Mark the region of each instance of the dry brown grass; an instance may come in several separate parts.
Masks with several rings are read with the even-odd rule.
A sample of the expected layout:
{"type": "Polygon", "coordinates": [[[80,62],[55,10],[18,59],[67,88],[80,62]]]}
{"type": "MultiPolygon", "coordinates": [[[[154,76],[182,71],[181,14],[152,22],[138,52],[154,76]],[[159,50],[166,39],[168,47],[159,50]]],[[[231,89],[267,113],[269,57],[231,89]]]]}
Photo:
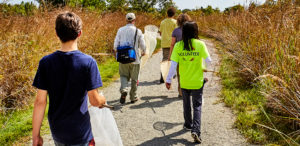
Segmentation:
{"type": "Polygon", "coordinates": [[[245,82],[254,83],[260,82],[258,83],[263,87],[261,92],[264,94],[267,100],[267,107],[273,110],[275,114],[279,115],[281,122],[295,123],[293,127],[295,130],[299,130],[300,120],[300,8],[291,4],[280,4],[273,6],[262,6],[246,11],[228,15],[222,14],[218,14],[202,17],[193,16],[198,23],[202,34],[214,37],[221,41],[225,44],[226,51],[233,59],[239,63],[239,67],[241,71],[246,72],[243,77],[245,82]]]}
{"type": "MultiPolygon", "coordinates": [[[[101,14],[95,12],[65,8],[66,9],[59,9],[48,12],[38,12],[31,16],[5,16],[0,13],[0,71],[0,111],[4,111],[11,108],[14,109],[30,105],[34,93],[34,89],[31,85],[38,63],[42,56],[52,53],[60,47],[60,43],[55,33],[55,18],[58,13],[66,10],[73,11],[81,17],[83,21],[83,34],[80,39],[79,44],[79,49],[83,52],[89,54],[103,52],[112,52],[114,38],[119,27],[125,25],[125,14],[120,12],[101,14]]],[[[160,22],[151,15],[142,13],[137,13],[137,26],[142,29],[145,25],[152,24],[156,25],[160,22]]],[[[102,58],[97,58],[98,61],[106,61],[102,58]]]]}

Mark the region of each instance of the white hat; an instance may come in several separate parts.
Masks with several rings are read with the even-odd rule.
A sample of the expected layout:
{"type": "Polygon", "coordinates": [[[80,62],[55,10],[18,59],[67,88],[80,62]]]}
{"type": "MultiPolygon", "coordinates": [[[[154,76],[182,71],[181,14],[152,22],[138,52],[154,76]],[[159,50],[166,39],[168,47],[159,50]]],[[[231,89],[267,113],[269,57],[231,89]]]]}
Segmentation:
{"type": "Polygon", "coordinates": [[[126,20],[129,21],[135,20],[136,18],[134,13],[128,13],[126,16],[126,20]]]}

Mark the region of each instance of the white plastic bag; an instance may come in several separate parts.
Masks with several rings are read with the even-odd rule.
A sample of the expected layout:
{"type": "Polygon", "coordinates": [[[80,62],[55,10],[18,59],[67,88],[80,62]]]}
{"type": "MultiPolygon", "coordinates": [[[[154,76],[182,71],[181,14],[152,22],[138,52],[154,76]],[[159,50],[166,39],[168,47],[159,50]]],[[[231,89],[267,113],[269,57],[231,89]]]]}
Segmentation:
{"type": "Polygon", "coordinates": [[[152,55],[155,49],[157,44],[157,39],[156,41],[157,37],[158,27],[157,27],[154,25],[148,25],[146,26],[145,27],[145,31],[144,35],[146,46],[146,55],[142,57],[141,62],[141,67],[145,67],[144,66],[148,60],[152,55]]]}
{"type": "Polygon", "coordinates": [[[89,107],[90,121],[91,121],[92,131],[96,145],[97,146],[123,146],[122,142],[117,125],[110,109],[108,108],[103,108],[101,109],[97,107],[89,107]]]}

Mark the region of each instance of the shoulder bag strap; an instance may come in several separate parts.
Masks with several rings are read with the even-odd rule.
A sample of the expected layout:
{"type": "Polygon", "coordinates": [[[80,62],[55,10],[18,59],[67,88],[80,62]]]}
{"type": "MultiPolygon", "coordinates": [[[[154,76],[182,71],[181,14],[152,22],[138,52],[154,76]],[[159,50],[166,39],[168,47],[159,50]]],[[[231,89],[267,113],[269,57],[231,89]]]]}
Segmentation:
{"type": "Polygon", "coordinates": [[[134,46],[133,46],[135,50],[135,48],[136,38],[138,29],[136,28],[134,40],[134,46]]]}

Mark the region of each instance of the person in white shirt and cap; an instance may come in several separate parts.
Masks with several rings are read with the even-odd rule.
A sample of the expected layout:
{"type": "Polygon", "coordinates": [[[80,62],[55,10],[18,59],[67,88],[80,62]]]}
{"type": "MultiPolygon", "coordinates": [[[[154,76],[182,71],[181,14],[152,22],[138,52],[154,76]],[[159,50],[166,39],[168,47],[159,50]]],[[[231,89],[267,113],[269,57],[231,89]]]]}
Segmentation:
{"type": "Polygon", "coordinates": [[[131,103],[136,103],[134,102],[138,101],[137,94],[137,90],[138,80],[140,69],[140,58],[145,55],[146,48],[145,44],[144,35],[143,35],[141,30],[137,28],[134,24],[135,24],[136,18],[134,13],[128,13],[126,16],[127,25],[124,26],[120,28],[119,29],[115,38],[114,45],[114,49],[115,53],[117,51],[117,47],[124,46],[133,46],[135,50],[136,55],[136,59],[135,62],[130,63],[126,64],[119,63],[119,68],[120,80],[121,84],[120,91],[121,95],[120,99],[120,103],[123,104],[125,103],[127,94],[128,94],[128,83],[131,78],[131,84],[130,97],[131,103]]]}

